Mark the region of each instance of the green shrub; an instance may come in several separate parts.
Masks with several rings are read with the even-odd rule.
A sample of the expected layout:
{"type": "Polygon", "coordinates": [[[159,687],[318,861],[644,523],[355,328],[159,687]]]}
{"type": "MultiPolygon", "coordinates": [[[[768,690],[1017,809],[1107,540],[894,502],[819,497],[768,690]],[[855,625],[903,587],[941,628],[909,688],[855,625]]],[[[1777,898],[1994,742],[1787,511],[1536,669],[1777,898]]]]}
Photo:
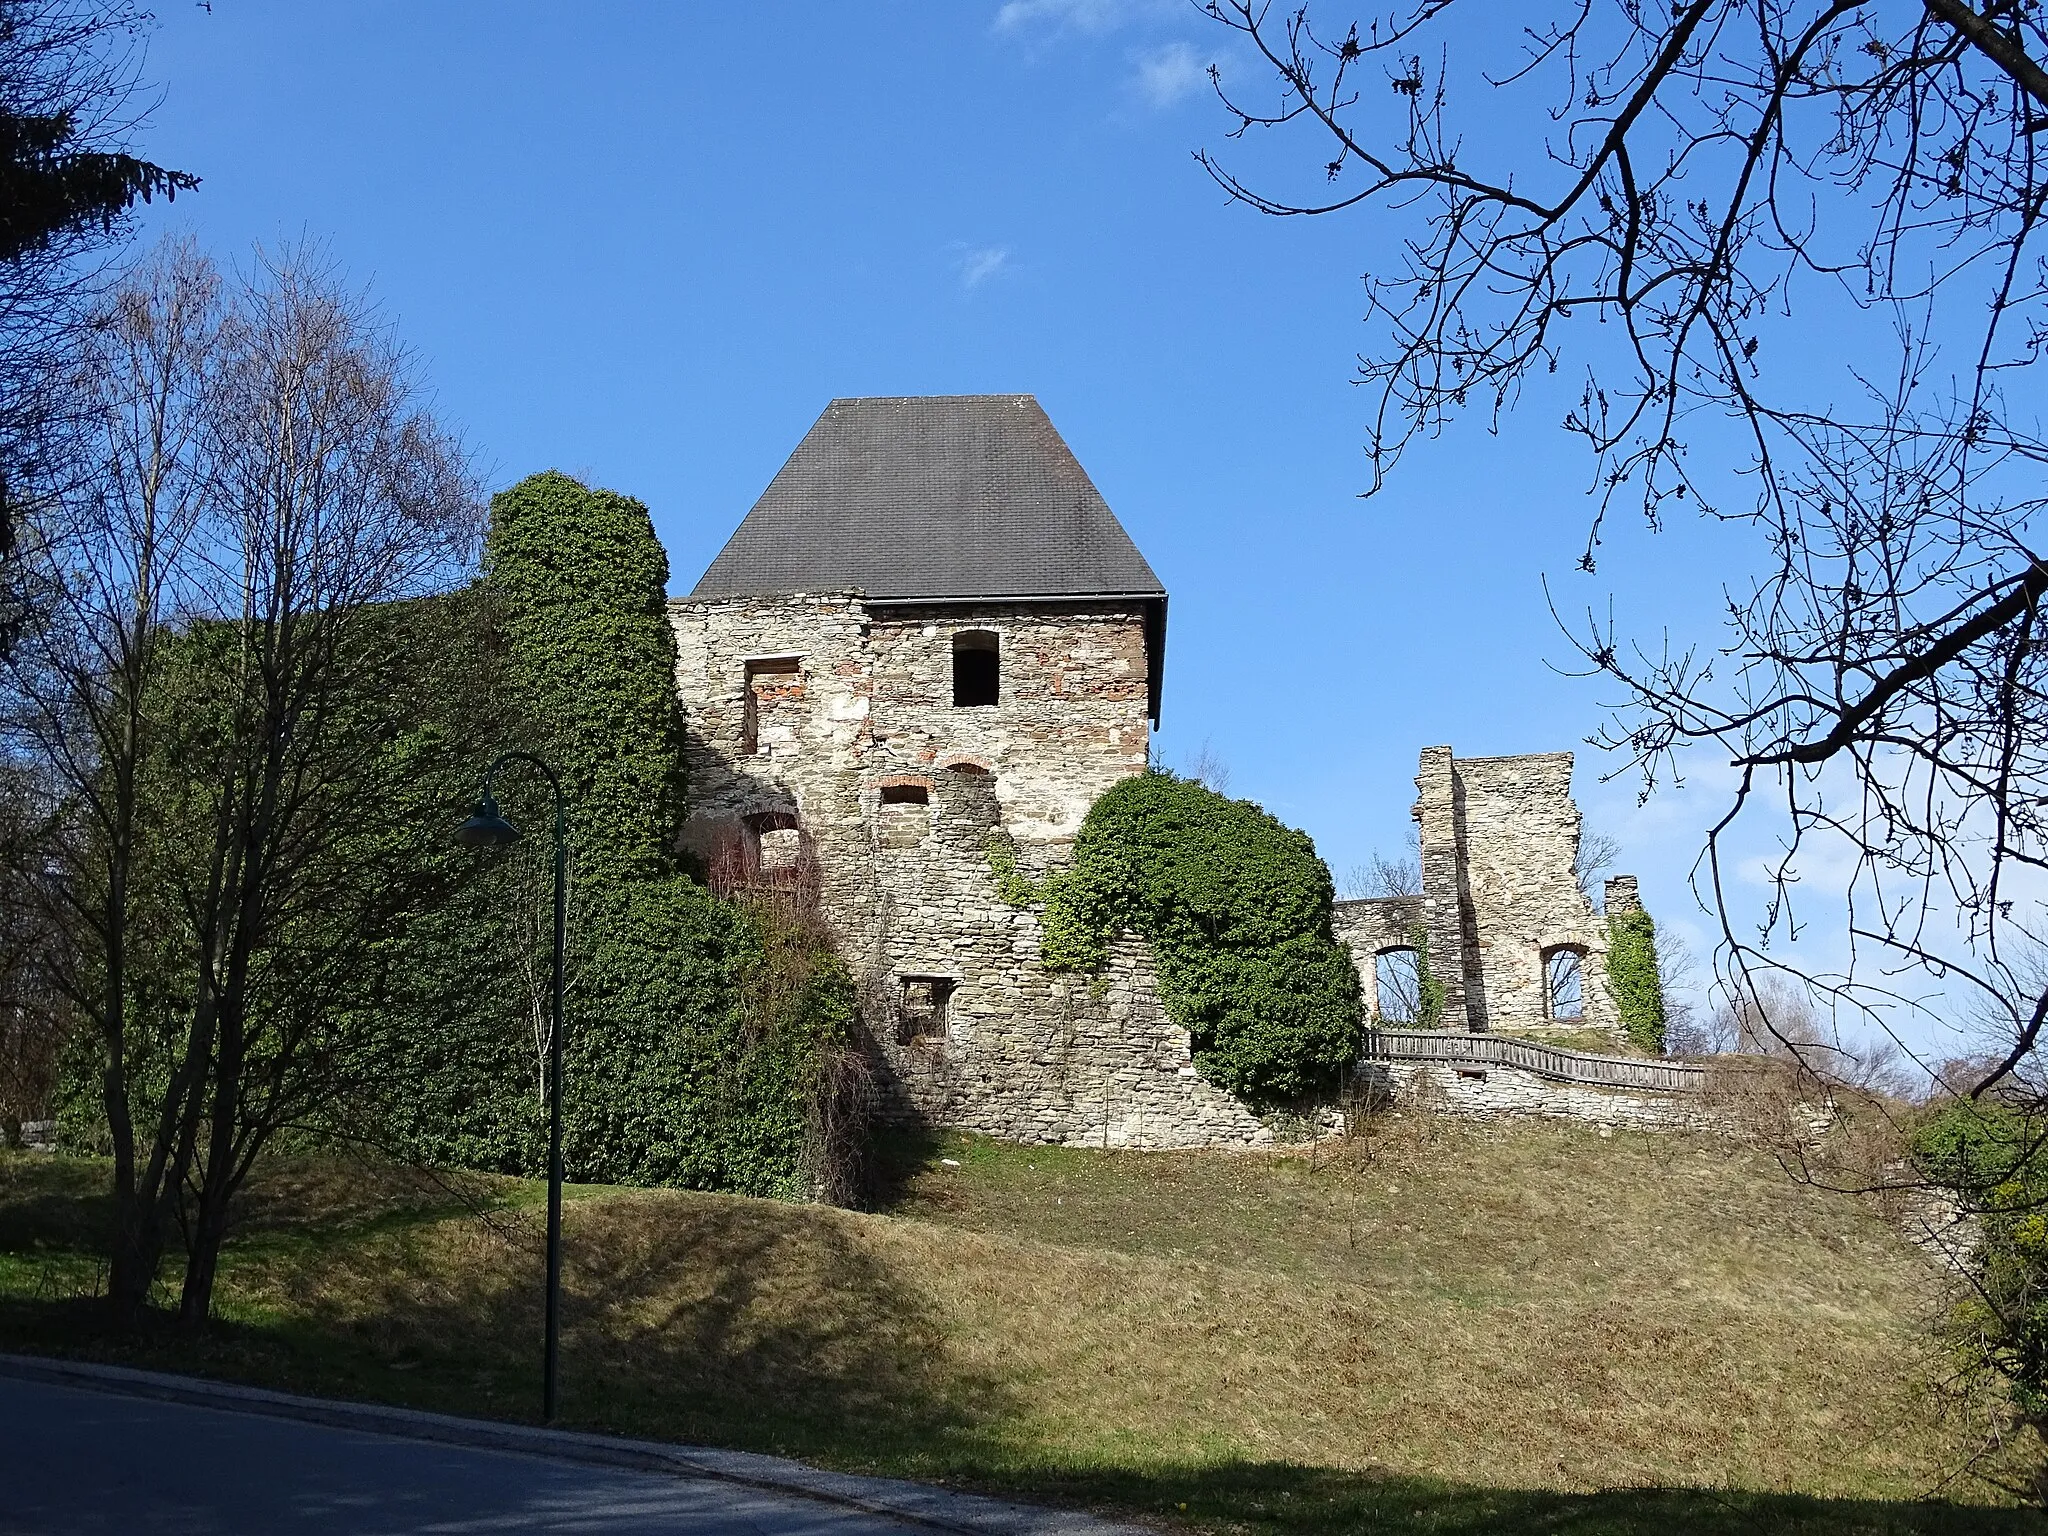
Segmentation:
{"type": "Polygon", "coordinates": [[[1645,1052],[1662,1055],[1666,1046],[1666,1012],[1662,989],[1654,924],[1649,914],[1638,906],[1609,917],[1606,974],[1621,1024],[1632,1045],[1645,1052]]]}
{"type": "Polygon", "coordinates": [[[545,1170],[545,1123],[533,1009],[544,999],[549,947],[551,801],[533,773],[516,765],[501,776],[500,800],[529,835],[510,855],[454,848],[448,833],[468,808],[484,765],[503,748],[527,748],[558,769],[567,801],[572,855],[565,1077],[565,1163],[575,1179],[807,1195],[815,1098],[850,1034],[853,983],[820,938],[807,939],[805,985],[792,991],[772,984],[770,955],[789,971],[792,940],[752,904],[721,899],[686,877],[675,849],[685,807],[672,635],[665,616],[666,559],[642,504],[549,471],[494,497],[482,590],[470,600],[486,621],[464,633],[426,632],[418,651],[430,698],[407,698],[391,729],[427,731],[453,745],[424,766],[408,818],[423,830],[416,856],[454,871],[449,898],[421,911],[384,962],[400,980],[396,1006],[366,1032],[386,1070],[374,1117],[383,1141],[417,1160],[530,1174],[545,1170]]]}
{"type": "Polygon", "coordinates": [[[2048,1438],[2048,1146],[2048,1123],[2016,1108],[1992,1103],[1961,1102],[1933,1113],[1917,1127],[1911,1141],[1912,1160],[1925,1178],[1955,1191],[1979,1217],[1982,1238],[1967,1259],[1971,1288],[1945,1319],[1945,1335],[1965,1373],[1992,1373],[2006,1381],[2019,1414],[2048,1438]]]}
{"type": "Polygon", "coordinates": [[[1158,963],[1162,1001],[1170,1017],[1191,1033],[1195,1066],[1206,1079],[1262,1108],[1286,1104],[1330,1087],[1359,1057],[1363,1025],[1359,982],[1351,956],[1331,935],[1332,881],[1307,835],[1286,827],[1252,803],[1227,799],[1195,781],[1154,770],[1115,785],[1093,805],[1077,838],[1072,867],[1046,882],[1042,954],[1051,969],[1099,973],[1107,963],[1111,939],[1128,930],[1149,940],[1158,963]]]}

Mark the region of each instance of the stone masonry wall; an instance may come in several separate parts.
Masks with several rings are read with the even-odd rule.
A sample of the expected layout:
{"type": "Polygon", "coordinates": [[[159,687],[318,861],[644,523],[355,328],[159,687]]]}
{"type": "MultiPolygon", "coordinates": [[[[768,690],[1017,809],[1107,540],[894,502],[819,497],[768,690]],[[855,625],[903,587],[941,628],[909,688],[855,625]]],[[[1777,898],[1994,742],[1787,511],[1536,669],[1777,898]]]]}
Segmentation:
{"type": "Polygon", "coordinates": [[[1605,982],[1606,925],[1577,885],[1574,870],[1583,821],[1571,794],[1571,752],[1454,760],[1464,884],[1471,910],[1465,965],[1468,993],[1476,999],[1474,1026],[1505,1034],[1540,1032],[1550,1024],[1544,968],[1545,953],[1564,946],[1577,949],[1583,957],[1583,1018],[1569,1025],[1618,1035],[1619,1022],[1605,982]]]}
{"type": "Polygon", "coordinates": [[[1088,807],[1109,785],[1144,768],[1149,740],[1144,615],[1116,604],[984,604],[944,608],[867,604],[855,593],[672,602],[693,814],[685,838],[702,855],[760,857],[763,835],[795,833],[817,867],[826,914],[864,986],[864,1001],[889,1111],[1020,1140],[1124,1147],[1263,1142],[1270,1133],[1244,1106],[1195,1076],[1187,1034],[1165,1017],[1145,947],[1124,943],[1104,978],[1052,976],[1040,963],[1038,916],[1002,901],[987,854],[991,835],[1006,831],[1029,877],[1064,861],[1088,807]],[[953,635],[965,629],[997,634],[1002,682],[996,706],[952,705],[953,635]],[[943,1032],[899,1036],[904,980],[945,993],[943,1032]]]}
{"type": "Polygon", "coordinates": [[[1427,934],[1424,898],[1417,896],[1338,901],[1332,908],[1332,935],[1351,951],[1368,1011],[1376,1011],[1378,994],[1377,957],[1389,951],[1414,948],[1417,933],[1427,934]]]}
{"type": "Polygon", "coordinates": [[[1360,1075],[1397,1103],[1418,1105],[1467,1118],[1490,1119],[1523,1116],[1571,1120],[1600,1126],[1657,1131],[1684,1130],[1726,1130],[1724,1125],[1696,1095],[1625,1090],[1554,1081],[1520,1069],[1489,1064],[1485,1069],[1457,1070],[1437,1062],[1371,1062],[1360,1075]]]}
{"type": "MultiPolygon", "coordinates": [[[[1620,1039],[1619,1020],[1605,981],[1606,923],[1577,885],[1574,871],[1582,821],[1570,791],[1572,753],[1457,759],[1449,747],[1430,747],[1420,754],[1416,806],[1423,894],[1399,909],[1399,919],[1427,933],[1431,971],[1444,990],[1443,1028],[1540,1035],[1561,1030],[1598,1030],[1620,1039]],[[1545,956],[1566,947],[1580,954],[1583,1006],[1578,1020],[1552,1019],[1545,956]]],[[[1369,995],[1375,955],[1411,942],[1388,927],[1394,907],[1386,901],[1341,903],[1338,935],[1351,944],[1369,995]]],[[[1608,887],[1634,899],[1633,879],[1618,876],[1608,887]]]]}

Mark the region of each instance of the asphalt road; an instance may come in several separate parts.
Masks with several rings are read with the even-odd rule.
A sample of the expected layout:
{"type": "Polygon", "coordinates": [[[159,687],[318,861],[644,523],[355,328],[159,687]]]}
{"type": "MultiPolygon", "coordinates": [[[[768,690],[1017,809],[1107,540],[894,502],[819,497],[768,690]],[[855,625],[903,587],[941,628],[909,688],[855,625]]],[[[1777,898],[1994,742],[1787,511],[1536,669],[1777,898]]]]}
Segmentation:
{"type": "Polygon", "coordinates": [[[317,1536],[411,1536],[415,1533],[604,1533],[608,1536],[933,1536],[925,1529],[818,1502],[723,1483],[428,1442],[0,1377],[0,1531],[12,1536],[84,1536],[114,1532],[174,1536],[261,1536],[302,1532],[317,1536]]]}

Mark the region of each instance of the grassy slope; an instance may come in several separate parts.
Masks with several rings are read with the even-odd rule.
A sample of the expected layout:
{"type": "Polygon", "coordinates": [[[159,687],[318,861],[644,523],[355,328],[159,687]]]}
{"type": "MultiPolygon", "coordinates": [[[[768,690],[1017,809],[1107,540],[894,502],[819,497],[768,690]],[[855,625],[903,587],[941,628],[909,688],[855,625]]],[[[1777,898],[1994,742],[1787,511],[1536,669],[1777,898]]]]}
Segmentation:
{"type": "MultiPolygon", "coordinates": [[[[1762,1158],[1721,1144],[1530,1125],[1498,1132],[1412,1121],[1338,1156],[1092,1153],[954,1140],[905,1165],[887,1217],[671,1192],[582,1190],[571,1206],[564,1417],[594,1427],[787,1452],[844,1466],[1064,1498],[1212,1527],[1299,1530],[1634,1529],[2007,1530],[2021,1515],[1907,1502],[1940,1485],[1950,1498],[1984,1495],[1959,1469],[1972,1445],[1966,1425],[1939,1422],[1916,1382],[1930,1366],[1915,1344],[1931,1277],[1898,1235],[1861,1204],[1792,1184],[1762,1158]],[[1616,1486],[1723,1491],[1594,1494],[1616,1486]]],[[[15,1158],[0,1173],[0,1346],[90,1353],[428,1407],[519,1417],[532,1408],[539,1260],[530,1187],[474,1180],[457,1193],[400,1175],[302,1166],[269,1174],[227,1270],[226,1324],[204,1345],[168,1338],[109,1343],[74,1296],[92,1286],[93,1166],[15,1158]]]]}

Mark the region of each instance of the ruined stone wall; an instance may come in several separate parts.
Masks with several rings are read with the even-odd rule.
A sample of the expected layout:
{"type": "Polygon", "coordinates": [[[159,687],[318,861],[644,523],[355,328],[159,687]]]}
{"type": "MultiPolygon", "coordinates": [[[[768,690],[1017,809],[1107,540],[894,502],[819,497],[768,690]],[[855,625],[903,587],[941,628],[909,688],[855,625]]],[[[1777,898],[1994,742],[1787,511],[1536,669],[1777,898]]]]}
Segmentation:
{"type": "Polygon", "coordinates": [[[1019,1140],[1105,1145],[1176,1146],[1267,1140],[1266,1128],[1238,1102],[1195,1076],[1187,1034],[1165,1017],[1145,947],[1120,944],[1106,977],[1054,977],[1041,966],[1037,915],[1003,902],[987,853],[991,835],[1006,831],[1028,878],[1063,862],[1089,805],[1113,783],[1144,768],[1149,739],[1144,615],[1116,604],[987,604],[941,608],[875,604],[844,594],[672,602],[692,808],[686,840],[708,858],[735,847],[760,860],[788,827],[817,866],[826,914],[862,984],[889,1109],[1019,1140]],[[994,632],[1000,655],[1000,702],[964,708],[952,705],[953,636],[963,630],[994,632]],[[921,999],[944,993],[943,1030],[913,1034],[902,1021],[905,977],[921,999]]]}
{"type": "MultiPolygon", "coordinates": [[[[1569,752],[1490,758],[1457,758],[1449,747],[1429,747],[1420,754],[1415,805],[1423,892],[1420,897],[1338,904],[1337,935],[1350,945],[1371,997],[1375,955],[1411,943],[1396,927],[1426,931],[1431,972],[1443,990],[1442,1027],[1534,1035],[1594,1029],[1620,1039],[1620,1024],[1605,981],[1606,923],[1577,885],[1574,871],[1582,821],[1570,791],[1573,757],[1569,752]],[[1581,955],[1582,1013],[1576,1020],[1552,1019],[1545,956],[1568,947],[1581,955]]],[[[1635,901],[1633,878],[1619,876],[1608,885],[1627,902],[1635,901]]]]}
{"type": "Polygon", "coordinates": [[[1687,1130],[1727,1133],[1730,1123],[1694,1094],[1628,1090],[1553,1081],[1534,1073],[1497,1065],[1463,1070],[1435,1062],[1374,1061],[1361,1070],[1361,1079],[1394,1102],[1469,1118],[1492,1119],[1529,1116],[1571,1120],[1603,1127],[1658,1131],[1687,1130]]]}
{"type": "Polygon", "coordinates": [[[1423,897],[1409,896],[1338,901],[1332,908],[1332,935],[1350,950],[1368,1011],[1376,1012],[1378,985],[1376,959],[1388,951],[1415,948],[1417,934],[1428,935],[1423,897]]]}
{"type": "Polygon", "coordinates": [[[1581,815],[1571,795],[1572,753],[1453,760],[1464,894],[1469,904],[1469,933],[1465,965],[1468,993],[1477,1000],[1475,1026],[1506,1034],[1541,1032],[1550,1024],[1543,956],[1553,949],[1571,947],[1582,954],[1583,1018],[1566,1025],[1618,1034],[1619,1022],[1605,983],[1606,925],[1576,883],[1574,869],[1582,828],[1581,815]]]}

